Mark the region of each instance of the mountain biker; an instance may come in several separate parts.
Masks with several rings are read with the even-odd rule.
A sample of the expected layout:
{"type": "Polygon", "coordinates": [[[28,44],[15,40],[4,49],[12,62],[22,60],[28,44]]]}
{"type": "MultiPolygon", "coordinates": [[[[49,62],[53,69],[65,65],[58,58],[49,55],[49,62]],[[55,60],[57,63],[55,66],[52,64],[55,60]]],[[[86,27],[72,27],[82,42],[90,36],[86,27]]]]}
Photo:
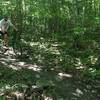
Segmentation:
{"type": "Polygon", "coordinates": [[[17,30],[17,28],[13,25],[11,21],[7,15],[6,14],[2,20],[0,20],[0,33],[2,36],[3,41],[3,45],[7,47],[8,45],[8,31],[7,33],[9,26],[10,26],[14,28],[14,30],[18,31],[17,30]]]}

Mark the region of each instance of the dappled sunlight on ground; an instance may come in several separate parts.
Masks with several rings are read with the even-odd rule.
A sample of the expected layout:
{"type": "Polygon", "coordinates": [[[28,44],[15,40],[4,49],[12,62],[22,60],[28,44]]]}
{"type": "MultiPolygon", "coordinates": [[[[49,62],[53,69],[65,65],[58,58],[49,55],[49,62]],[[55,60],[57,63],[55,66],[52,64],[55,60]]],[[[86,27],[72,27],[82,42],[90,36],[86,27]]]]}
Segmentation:
{"type": "Polygon", "coordinates": [[[20,61],[12,60],[11,58],[7,63],[6,59],[4,59],[4,61],[0,61],[0,63],[2,63],[4,65],[8,67],[9,67],[15,70],[20,70],[22,68],[32,69],[33,71],[36,71],[39,72],[41,70],[41,66],[39,66],[35,64],[27,64],[26,62],[20,62],[20,61]],[[5,61],[6,61],[6,62],[5,61]],[[9,62],[9,63],[8,62],[9,62]]]}
{"type": "Polygon", "coordinates": [[[3,54],[7,55],[16,55],[12,47],[7,48],[10,50],[6,50],[8,51],[3,54]]]}
{"type": "Polygon", "coordinates": [[[83,93],[78,87],[75,91],[75,93],[71,93],[75,96],[80,97],[80,96],[84,94],[83,93]]]}
{"type": "Polygon", "coordinates": [[[29,65],[28,69],[31,69],[35,71],[40,72],[41,70],[41,66],[39,66],[35,64],[34,65],[30,64],[32,65],[29,65]]]}
{"type": "Polygon", "coordinates": [[[33,69],[31,70],[35,71],[39,72],[41,70],[41,66],[40,66],[36,64],[29,64],[25,62],[19,61],[20,60],[16,59],[15,54],[12,48],[9,47],[9,51],[8,49],[4,54],[1,50],[0,58],[0,62],[1,64],[11,68],[15,70],[20,70],[22,68],[33,69]]]}
{"type": "Polygon", "coordinates": [[[58,73],[58,76],[61,78],[65,77],[70,78],[73,76],[70,74],[62,73],[58,73]]]}
{"type": "MultiPolygon", "coordinates": [[[[89,99],[90,98],[92,98],[95,100],[93,97],[96,97],[98,91],[91,85],[91,81],[90,81],[86,83],[85,84],[84,79],[79,79],[78,73],[76,73],[81,69],[83,69],[84,65],[83,67],[82,63],[78,57],[76,60],[77,62],[75,66],[76,66],[75,73],[73,72],[66,72],[59,70],[57,66],[58,66],[59,60],[55,55],[59,55],[60,54],[58,49],[56,48],[58,45],[59,44],[52,45],[49,49],[45,48],[47,47],[47,44],[44,44],[39,43],[35,44],[31,44],[31,46],[38,45],[39,48],[44,50],[48,50],[50,53],[51,54],[55,54],[53,59],[50,54],[50,58],[51,57],[49,61],[46,55],[45,59],[44,57],[45,55],[36,54],[35,56],[37,61],[33,61],[33,63],[29,63],[23,60],[18,59],[15,55],[13,49],[9,49],[6,53],[2,53],[4,52],[0,51],[0,64],[4,66],[2,67],[6,67],[9,69],[10,67],[11,75],[7,69],[6,73],[10,75],[7,76],[9,77],[5,76],[9,79],[4,78],[8,81],[8,84],[11,82],[10,78],[12,77],[13,80],[11,80],[15,82],[12,83],[15,84],[18,82],[23,81],[25,82],[30,80],[34,83],[34,80],[37,81],[37,85],[46,84],[50,83],[49,84],[54,86],[51,93],[51,91],[50,90],[51,95],[45,96],[45,100],[86,100],[84,99],[85,98],[81,99],[84,95],[84,97],[88,95],[88,96],[90,95],[89,99]],[[50,98],[54,96],[55,97],[54,99],[50,98]],[[18,76],[18,80],[17,78],[18,76]],[[77,72],[76,71],[77,69],[77,72]]],[[[9,86],[4,87],[6,88],[1,88],[0,91],[3,89],[11,87],[12,89],[12,87],[8,85],[9,86]]],[[[1,72],[0,74],[1,78],[4,73],[2,72],[1,72]]],[[[16,95],[20,95],[20,93],[16,92],[16,95]]],[[[90,69],[89,70],[93,72],[95,71],[91,69],[90,69]]],[[[14,86],[15,88],[17,87],[15,86],[14,86]]],[[[3,81],[5,81],[4,79],[3,81]]],[[[25,84],[27,83],[23,83],[25,84]]]]}
{"type": "Polygon", "coordinates": [[[53,100],[53,98],[51,97],[44,96],[44,100],[53,100]]]}
{"type": "Polygon", "coordinates": [[[38,42],[27,42],[24,40],[21,41],[27,45],[30,45],[31,47],[35,47],[35,46],[39,48],[37,49],[44,50],[46,53],[47,51],[52,53],[53,54],[60,55],[60,53],[57,47],[60,45],[58,43],[54,44],[56,43],[52,43],[51,47],[50,45],[49,47],[50,43],[48,42],[44,42],[46,43],[42,42],[43,43],[38,42]]]}
{"type": "Polygon", "coordinates": [[[8,66],[14,70],[19,70],[22,69],[13,65],[10,65],[8,66]]]}

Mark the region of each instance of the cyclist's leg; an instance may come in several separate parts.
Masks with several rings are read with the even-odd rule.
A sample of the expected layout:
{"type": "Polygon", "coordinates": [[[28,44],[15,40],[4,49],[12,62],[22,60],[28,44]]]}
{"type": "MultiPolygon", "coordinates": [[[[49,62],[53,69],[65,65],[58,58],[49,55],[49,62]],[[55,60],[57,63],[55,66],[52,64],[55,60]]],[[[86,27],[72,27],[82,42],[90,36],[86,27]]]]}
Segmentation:
{"type": "Polygon", "coordinates": [[[3,32],[0,31],[1,39],[3,39],[3,32]]]}
{"type": "Polygon", "coordinates": [[[2,34],[2,32],[0,31],[1,36],[2,34]]]}
{"type": "Polygon", "coordinates": [[[43,96],[41,94],[40,99],[41,100],[45,100],[43,96]]]}
{"type": "Polygon", "coordinates": [[[1,40],[0,48],[3,53],[5,52],[4,39],[4,33],[1,31],[0,30],[1,40]]]}
{"type": "Polygon", "coordinates": [[[5,32],[3,38],[3,40],[4,46],[8,46],[8,34],[9,33],[5,32]]]}
{"type": "Polygon", "coordinates": [[[3,46],[3,53],[5,53],[8,49],[8,37],[7,32],[6,32],[2,34],[3,46]]]}
{"type": "Polygon", "coordinates": [[[4,36],[4,35],[2,31],[0,31],[0,35],[2,36],[0,36],[1,42],[2,47],[4,45],[3,41],[4,39],[3,40],[4,36]]]}

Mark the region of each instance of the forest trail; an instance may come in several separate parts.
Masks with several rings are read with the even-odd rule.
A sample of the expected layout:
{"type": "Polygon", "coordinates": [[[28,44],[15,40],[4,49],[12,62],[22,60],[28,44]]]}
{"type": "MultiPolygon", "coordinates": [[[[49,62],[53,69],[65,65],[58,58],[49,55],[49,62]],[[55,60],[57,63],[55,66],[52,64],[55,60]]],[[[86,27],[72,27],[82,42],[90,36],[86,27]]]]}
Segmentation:
{"type": "Polygon", "coordinates": [[[32,64],[29,64],[23,61],[20,61],[20,60],[16,58],[16,55],[12,47],[9,47],[9,51],[8,49],[5,53],[2,51],[0,51],[0,64],[1,64],[10,68],[15,69],[13,70],[18,70],[22,68],[33,69],[33,70],[37,70],[41,69],[37,66],[32,64]]]}
{"type": "MultiPolygon", "coordinates": [[[[17,71],[22,69],[22,70],[24,69],[31,70],[32,71],[32,75],[29,70],[29,73],[29,74],[26,74],[30,76],[31,75],[31,78],[34,78],[32,79],[37,81],[38,84],[40,81],[40,84],[50,84],[54,85],[55,88],[54,89],[51,94],[51,95],[54,99],[55,100],[99,100],[100,94],[99,96],[99,92],[94,86],[91,82],[91,81],[86,82],[84,78],[83,79],[79,79],[75,74],[71,73],[65,73],[61,71],[55,71],[54,69],[50,70],[49,70],[45,67],[42,66],[35,63],[36,64],[32,64],[19,60],[20,59],[16,59],[16,56],[13,50],[10,46],[8,51],[4,53],[0,50],[0,65],[1,65],[7,68],[12,68],[12,69],[17,71]]],[[[24,78],[28,76],[24,76],[25,72],[23,75],[24,78]]]]}

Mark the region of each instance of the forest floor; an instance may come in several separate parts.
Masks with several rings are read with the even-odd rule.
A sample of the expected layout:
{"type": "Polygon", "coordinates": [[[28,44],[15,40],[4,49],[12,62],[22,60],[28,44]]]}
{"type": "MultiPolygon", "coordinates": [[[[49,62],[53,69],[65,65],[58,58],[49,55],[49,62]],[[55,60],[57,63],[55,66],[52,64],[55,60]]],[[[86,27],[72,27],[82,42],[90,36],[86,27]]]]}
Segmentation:
{"type": "MultiPolygon", "coordinates": [[[[45,66],[35,62],[34,63],[30,63],[19,59],[17,58],[16,57],[12,48],[11,48],[5,53],[4,54],[1,50],[0,53],[0,94],[8,89],[12,89],[13,86],[16,86],[16,89],[20,86],[24,87],[29,81],[33,83],[36,82],[37,85],[44,85],[48,84],[53,86],[53,88],[48,90],[46,93],[46,95],[52,97],[53,99],[54,100],[100,100],[100,81],[98,80],[92,79],[92,80],[87,77],[79,77],[79,71],[76,70],[65,72],[61,70],[56,68],[56,70],[53,66],[49,68],[48,69],[49,64],[47,63],[45,63],[45,66]]],[[[0,100],[3,100],[2,97],[0,100]]]]}

